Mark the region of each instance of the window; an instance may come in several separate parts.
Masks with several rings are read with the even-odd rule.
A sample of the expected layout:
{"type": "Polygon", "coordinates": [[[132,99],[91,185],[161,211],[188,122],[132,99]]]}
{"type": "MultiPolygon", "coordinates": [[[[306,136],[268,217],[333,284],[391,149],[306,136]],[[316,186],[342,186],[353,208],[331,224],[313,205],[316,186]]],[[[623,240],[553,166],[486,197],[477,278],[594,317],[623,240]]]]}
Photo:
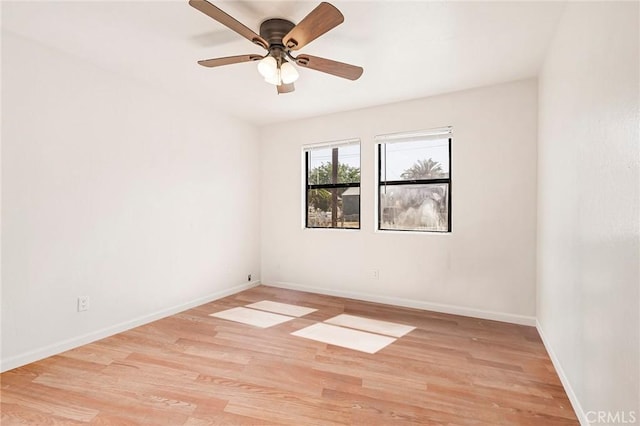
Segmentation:
{"type": "Polygon", "coordinates": [[[378,147],[378,230],[451,232],[451,128],[428,131],[377,136],[375,139],[378,147]]]}
{"type": "Polygon", "coordinates": [[[350,140],[326,144],[314,145],[305,147],[305,166],[306,174],[305,203],[305,227],[310,228],[329,228],[360,229],[360,140],[350,140]]]}

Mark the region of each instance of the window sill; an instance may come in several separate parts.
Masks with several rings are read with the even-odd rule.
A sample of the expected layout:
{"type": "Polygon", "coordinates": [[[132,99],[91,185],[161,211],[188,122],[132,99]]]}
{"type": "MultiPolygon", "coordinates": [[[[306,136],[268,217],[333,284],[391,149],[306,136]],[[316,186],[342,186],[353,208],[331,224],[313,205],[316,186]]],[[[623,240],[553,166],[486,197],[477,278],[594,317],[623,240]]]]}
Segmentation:
{"type": "Polygon", "coordinates": [[[384,230],[376,229],[374,233],[379,234],[383,234],[406,235],[451,235],[453,232],[429,231],[417,231],[409,230],[405,231],[399,230],[384,230]]]}
{"type": "Polygon", "coordinates": [[[353,231],[359,231],[362,229],[360,228],[327,228],[319,227],[315,228],[311,227],[312,228],[306,227],[302,227],[303,231],[353,231]]]}

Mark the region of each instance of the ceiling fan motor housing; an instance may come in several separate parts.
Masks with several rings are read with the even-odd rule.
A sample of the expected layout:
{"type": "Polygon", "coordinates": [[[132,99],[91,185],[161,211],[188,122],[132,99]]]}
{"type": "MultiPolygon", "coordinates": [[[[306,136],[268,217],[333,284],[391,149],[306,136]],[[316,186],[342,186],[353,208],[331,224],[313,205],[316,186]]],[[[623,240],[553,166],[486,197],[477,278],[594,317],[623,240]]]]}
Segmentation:
{"type": "Polygon", "coordinates": [[[276,18],[265,20],[260,26],[260,36],[266,40],[269,44],[269,51],[274,47],[284,49],[283,38],[294,28],[295,24],[290,21],[283,19],[276,18]]]}

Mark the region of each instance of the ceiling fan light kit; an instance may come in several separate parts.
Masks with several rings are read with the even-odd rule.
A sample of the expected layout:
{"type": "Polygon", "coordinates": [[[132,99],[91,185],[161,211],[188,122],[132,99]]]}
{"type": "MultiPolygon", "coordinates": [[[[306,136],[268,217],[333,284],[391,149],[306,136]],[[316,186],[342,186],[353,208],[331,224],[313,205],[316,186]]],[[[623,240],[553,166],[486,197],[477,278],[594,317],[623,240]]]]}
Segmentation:
{"type": "Polygon", "coordinates": [[[296,25],[290,21],[276,18],[263,21],[260,27],[259,35],[217,7],[205,0],[189,0],[189,4],[193,7],[249,40],[268,51],[264,56],[252,54],[210,59],[198,61],[200,65],[207,67],[214,67],[245,62],[258,61],[258,71],[267,83],[277,86],[277,93],[289,93],[295,90],[294,83],[300,75],[292,62],[300,66],[351,80],[357,80],[363,73],[364,68],[332,60],[308,55],[301,55],[294,57],[291,52],[300,49],[343,22],[344,18],[338,9],[326,2],[321,3],[296,25]]]}
{"type": "Polygon", "coordinates": [[[283,59],[280,62],[273,56],[268,55],[258,62],[258,71],[264,78],[266,82],[278,86],[282,84],[289,84],[294,82],[298,79],[299,73],[292,64],[283,59]]]}
{"type": "Polygon", "coordinates": [[[295,81],[299,78],[299,74],[295,67],[290,63],[285,61],[281,67],[281,77],[282,83],[289,84],[295,81]]]}

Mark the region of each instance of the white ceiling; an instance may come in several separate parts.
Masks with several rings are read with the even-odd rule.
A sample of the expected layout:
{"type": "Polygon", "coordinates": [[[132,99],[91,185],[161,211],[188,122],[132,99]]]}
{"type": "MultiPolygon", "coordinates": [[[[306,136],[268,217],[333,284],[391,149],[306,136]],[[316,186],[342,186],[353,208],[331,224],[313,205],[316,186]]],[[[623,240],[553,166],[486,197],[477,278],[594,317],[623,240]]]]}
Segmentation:
{"type": "MultiPolygon", "coordinates": [[[[2,29],[26,37],[84,59],[101,67],[146,82],[154,87],[176,95],[197,99],[213,107],[258,125],[400,101],[535,76],[540,68],[545,52],[564,7],[564,2],[331,1],[345,15],[345,22],[304,48],[300,52],[364,66],[363,77],[354,82],[307,69],[301,69],[295,93],[278,95],[274,87],[264,82],[257,72],[255,63],[245,63],[210,69],[197,65],[196,60],[250,53],[263,54],[260,48],[193,8],[185,1],[160,1],[2,2],[2,29]]],[[[210,1],[255,31],[265,18],[281,17],[298,23],[319,1],[210,1]]]]}

